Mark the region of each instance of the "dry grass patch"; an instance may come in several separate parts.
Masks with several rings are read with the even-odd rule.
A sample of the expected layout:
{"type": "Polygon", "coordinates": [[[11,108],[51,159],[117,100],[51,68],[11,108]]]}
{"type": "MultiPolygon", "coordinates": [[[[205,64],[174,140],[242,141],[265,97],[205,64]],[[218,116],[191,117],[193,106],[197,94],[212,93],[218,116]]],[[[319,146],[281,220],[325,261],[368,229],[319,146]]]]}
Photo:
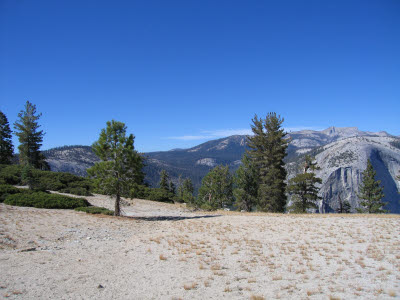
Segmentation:
{"type": "Polygon", "coordinates": [[[251,295],[250,298],[250,300],[264,300],[266,299],[262,296],[258,295],[251,295]]]}
{"type": "Polygon", "coordinates": [[[232,289],[228,286],[226,286],[224,290],[224,292],[232,292],[232,289]]]}
{"type": "Polygon", "coordinates": [[[182,287],[186,290],[189,290],[196,289],[198,285],[198,284],[194,282],[192,283],[184,284],[184,287],[182,287]]]}
{"type": "Polygon", "coordinates": [[[216,271],[217,270],[221,270],[222,269],[221,265],[217,264],[215,264],[211,266],[210,269],[216,271]]]}
{"type": "Polygon", "coordinates": [[[272,278],[273,281],[278,281],[283,279],[282,275],[276,274],[278,275],[274,275],[272,278]]]}

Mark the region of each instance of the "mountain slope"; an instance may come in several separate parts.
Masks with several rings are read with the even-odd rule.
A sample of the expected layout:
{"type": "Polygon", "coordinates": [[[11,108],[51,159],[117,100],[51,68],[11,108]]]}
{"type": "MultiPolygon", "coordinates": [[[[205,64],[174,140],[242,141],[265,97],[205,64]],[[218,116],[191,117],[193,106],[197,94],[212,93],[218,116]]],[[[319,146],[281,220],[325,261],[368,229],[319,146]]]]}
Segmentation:
{"type": "Polygon", "coordinates": [[[321,202],[320,209],[322,211],[331,212],[339,207],[338,196],[343,200],[348,200],[353,208],[358,207],[358,188],[362,180],[361,174],[365,169],[367,164],[367,160],[370,159],[373,166],[377,173],[377,179],[381,180],[381,184],[384,188],[385,197],[383,200],[387,202],[386,209],[393,213],[400,213],[400,204],[399,183],[396,178],[400,171],[400,149],[396,148],[392,144],[396,142],[395,138],[389,137],[364,136],[360,137],[354,137],[341,140],[324,146],[323,151],[316,156],[317,161],[321,168],[317,174],[322,178],[323,182],[320,193],[324,200],[321,202]]]}
{"type": "Polygon", "coordinates": [[[77,175],[82,176],[87,176],[86,169],[94,165],[95,162],[99,161],[98,157],[94,154],[90,146],[83,146],[75,145],[73,146],[66,146],[54,148],[44,151],[43,152],[46,158],[46,160],[49,164],[52,171],[67,172],[77,175]]]}
{"type": "MultiPolygon", "coordinates": [[[[400,172],[400,139],[384,132],[374,133],[360,131],[354,127],[339,128],[331,127],[322,131],[315,131],[307,130],[288,133],[292,143],[290,143],[286,160],[289,178],[298,172],[302,157],[307,153],[314,154],[322,170],[317,174],[324,180],[321,189],[321,195],[323,199],[320,204],[320,212],[332,212],[338,207],[338,197],[349,200],[352,205],[353,209],[358,205],[357,193],[361,178],[361,173],[365,169],[367,158],[371,159],[373,165],[377,172],[377,176],[385,187],[386,200],[390,202],[387,207],[393,212],[400,213],[399,204],[399,183],[394,176],[400,172]]],[[[209,141],[189,149],[177,149],[168,151],[145,153],[145,180],[152,186],[157,186],[161,169],[165,169],[177,185],[180,174],[183,178],[190,177],[196,188],[200,186],[202,177],[213,167],[220,164],[228,165],[234,171],[240,164],[240,160],[246,148],[247,137],[237,135],[230,137],[209,141]]],[[[87,168],[91,166],[98,160],[89,147],[85,146],[68,146],[49,150],[44,152],[53,171],[65,171],[84,176],[87,168]]]]}

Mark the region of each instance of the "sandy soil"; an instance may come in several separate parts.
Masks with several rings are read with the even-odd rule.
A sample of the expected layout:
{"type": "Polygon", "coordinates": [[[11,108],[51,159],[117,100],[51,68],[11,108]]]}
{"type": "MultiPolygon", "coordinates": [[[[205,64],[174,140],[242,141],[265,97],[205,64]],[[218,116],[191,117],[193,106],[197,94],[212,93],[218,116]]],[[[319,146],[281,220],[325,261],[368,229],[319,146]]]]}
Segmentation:
{"type": "MultiPolygon", "coordinates": [[[[43,299],[268,299],[274,298],[291,299],[384,299],[400,297],[400,218],[396,216],[370,216],[308,215],[304,216],[218,212],[214,214],[193,212],[181,206],[134,199],[131,206],[124,206],[122,211],[131,218],[119,218],[86,214],[81,212],[14,207],[0,204],[0,298],[43,299]]],[[[99,195],[87,198],[94,204],[112,208],[113,200],[99,195]]]]}

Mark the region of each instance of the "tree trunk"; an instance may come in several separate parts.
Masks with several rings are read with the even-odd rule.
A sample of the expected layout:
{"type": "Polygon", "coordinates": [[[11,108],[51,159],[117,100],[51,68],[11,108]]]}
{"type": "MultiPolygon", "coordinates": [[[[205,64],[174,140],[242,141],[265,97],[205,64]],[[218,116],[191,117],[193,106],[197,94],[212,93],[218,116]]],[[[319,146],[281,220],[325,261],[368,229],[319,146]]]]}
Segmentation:
{"type": "Polygon", "coordinates": [[[116,197],[115,205],[114,216],[120,216],[120,196],[121,195],[117,194],[116,197]]]}

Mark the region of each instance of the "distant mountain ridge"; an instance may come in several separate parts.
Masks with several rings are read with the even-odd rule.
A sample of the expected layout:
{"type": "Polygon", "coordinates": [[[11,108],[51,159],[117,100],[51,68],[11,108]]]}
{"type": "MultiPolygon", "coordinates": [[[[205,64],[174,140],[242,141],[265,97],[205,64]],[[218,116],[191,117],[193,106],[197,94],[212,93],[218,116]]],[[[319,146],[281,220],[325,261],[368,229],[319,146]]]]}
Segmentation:
{"type": "MultiPolygon", "coordinates": [[[[397,193],[400,187],[395,175],[400,173],[400,139],[383,131],[375,133],[361,131],[354,127],[331,127],[321,131],[305,130],[287,133],[291,139],[286,160],[286,165],[289,177],[294,176],[299,170],[301,160],[307,152],[316,156],[321,169],[318,174],[323,180],[320,194],[323,199],[319,206],[319,211],[332,212],[337,208],[339,194],[342,199],[350,201],[354,210],[358,203],[357,193],[361,178],[361,174],[366,165],[366,161],[369,157],[377,171],[377,177],[385,184],[385,193],[390,200],[390,211],[400,213],[400,199],[397,193]]],[[[179,176],[183,178],[190,177],[196,187],[200,186],[202,178],[210,169],[219,164],[228,165],[231,170],[236,170],[240,164],[241,158],[246,149],[247,136],[236,135],[228,137],[209,141],[188,149],[177,149],[166,151],[144,153],[146,166],[145,165],[146,181],[152,186],[157,186],[159,179],[159,174],[163,168],[168,172],[173,181],[177,184],[179,176]]],[[[87,168],[93,165],[98,159],[94,154],[89,146],[67,146],[43,151],[53,171],[65,171],[84,176],[87,168]]]]}

